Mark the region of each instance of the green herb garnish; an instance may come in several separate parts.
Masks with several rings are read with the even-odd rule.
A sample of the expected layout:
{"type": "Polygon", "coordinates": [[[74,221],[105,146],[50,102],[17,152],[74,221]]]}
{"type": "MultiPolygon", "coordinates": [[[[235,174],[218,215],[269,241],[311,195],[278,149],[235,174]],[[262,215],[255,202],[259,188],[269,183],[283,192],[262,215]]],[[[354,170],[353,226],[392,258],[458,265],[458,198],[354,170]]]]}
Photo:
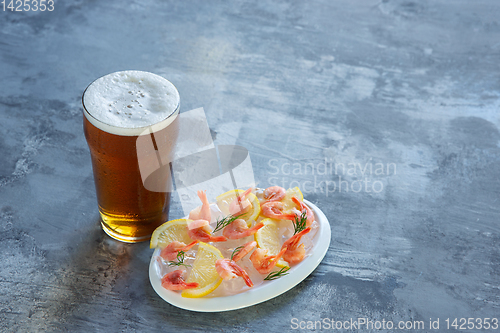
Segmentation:
{"type": "Polygon", "coordinates": [[[170,266],[182,266],[180,265],[187,267],[191,267],[191,265],[185,264],[184,265],[185,252],[183,251],[179,251],[177,254],[177,262],[173,261],[169,261],[168,264],[170,266]]]}
{"type": "Polygon", "coordinates": [[[288,274],[287,271],[291,268],[289,267],[283,267],[278,271],[272,272],[268,274],[264,280],[272,280],[277,279],[283,276],[288,274]]]}
{"type": "Polygon", "coordinates": [[[296,216],[294,222],[293,220],[294,228],[294,235],[300,232],[306,228],[307,216],[305,209],[300,216],[301,217],[296,216]]]}
{"type": "Polygon", "coordinates": [[[228,225],[238,218],[238,217],[242,215],[235,216],[229,215],[219,220],[217,220],[215,229],[211,232],[214,233],[218,231],[221,230],[228,225]]]}

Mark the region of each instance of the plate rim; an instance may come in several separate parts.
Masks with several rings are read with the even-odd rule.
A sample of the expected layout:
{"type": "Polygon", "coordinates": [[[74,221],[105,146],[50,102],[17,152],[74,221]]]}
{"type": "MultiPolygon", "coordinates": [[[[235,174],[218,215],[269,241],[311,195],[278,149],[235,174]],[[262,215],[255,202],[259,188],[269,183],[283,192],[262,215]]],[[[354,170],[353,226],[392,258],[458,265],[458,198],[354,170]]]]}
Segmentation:
{"type": "Polygon", "coordinates": [[[313,253],[298,264],[291,268],[291,274],[282,277],[278,280],[273,281],[264,285],[260,285],[243,293],[221,297],[205,298],[184,298],[177,292],[165,289],[161,285],[161,280],[157,274],[155,264],[158,248],[153,252],[149,267],[149,278],[151,285],[156,293],[166,302],[181,309],[198,312],[221,312],[241,309],[267,301],[281,295],[294,287],[307,278],[319,265],[328,251],[331,239],[331,226],[326,216],[318,207],[307,200],[303,200],[315,214],[319,223],[319,229],[316,235],[317,241],[313,248],[313,253]]]}

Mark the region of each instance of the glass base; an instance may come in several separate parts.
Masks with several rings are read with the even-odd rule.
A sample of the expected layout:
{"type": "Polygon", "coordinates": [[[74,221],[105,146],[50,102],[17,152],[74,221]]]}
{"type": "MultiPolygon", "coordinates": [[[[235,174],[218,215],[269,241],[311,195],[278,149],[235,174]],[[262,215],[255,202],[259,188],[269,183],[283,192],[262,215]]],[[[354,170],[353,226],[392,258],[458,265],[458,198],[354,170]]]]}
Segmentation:
{"type": "Polygon", "coordinates": [[[150,239],[151,235],[144,236],[140,237],[133,237],[125,236],[121,234],[117,233],[113,230],[107,227],[107,225],[101,221],[101,225],[104,232],[112,238],[122,242],[131,243],[136,243],[146,241],[150,239]]]}

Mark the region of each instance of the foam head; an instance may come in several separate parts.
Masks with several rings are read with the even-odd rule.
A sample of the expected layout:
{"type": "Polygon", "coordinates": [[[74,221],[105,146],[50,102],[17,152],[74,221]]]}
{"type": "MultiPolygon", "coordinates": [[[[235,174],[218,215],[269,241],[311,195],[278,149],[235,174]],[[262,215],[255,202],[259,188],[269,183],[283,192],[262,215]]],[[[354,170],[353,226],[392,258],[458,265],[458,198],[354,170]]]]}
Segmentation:
{"type": "Polygon", "coordinates": [[[172,121],[171,116],[178,112],[180,98],[177,90],[174,85],[163,77],[148,72],[138,71],[121,71],[106,75],[94,81],[86,90],[83,97],[83,104],[86,111],[85,116],[95,126],[107,132],[119,135],[139,135],[144,132],[144,128],[155,125],[156,130],[160,127],[165,127],[172,121]]]}

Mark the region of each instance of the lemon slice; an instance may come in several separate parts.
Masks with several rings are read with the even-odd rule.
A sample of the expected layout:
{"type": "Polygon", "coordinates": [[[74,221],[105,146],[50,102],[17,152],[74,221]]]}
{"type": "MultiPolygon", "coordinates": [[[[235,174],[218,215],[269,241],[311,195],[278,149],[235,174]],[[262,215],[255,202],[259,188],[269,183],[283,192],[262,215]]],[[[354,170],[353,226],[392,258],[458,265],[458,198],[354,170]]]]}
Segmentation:
{"type": "Polygon", "coordinates": [[[292,201],[292,197],[296,197],[301,201],[303,201],[303,195],[299,188],[297,187],[287,189],[285,197],[282,199],[283,205],[284,203],[283,212],[285,213],[289,213],[293,207],[298,208],[296,204],[292,201]]]}
{"type": "Polygon", "coordinates": [[[192,220],[186,219],[176,219],[165,223],[156,228],[152,235],[150,243],[150,248],[154,248],[158,247],[162,249],[166,246],[173,241],[178,241],[183,242],[187,244],[193,241],[188,235],[187,222],[192,220]]]}
{"type": "MultiPolygon", "coordinates": [[[[231,190],[220,195],[216,198],[217,204],[219,208],[225,215],[229,215],[229,206],[238,196],[245,191],[237,188],[236,190],[231,190]]],[[[259,200],[253,193],[249,193],[247,198],[252,205],[251,210],[238,218],[240,218],[245,220],[250,227],[252,222],[252,221],[256,220],[261,212],[259,200]]]]}
{"type": "Polygon", "coordinates": [[[186,281],[187,283],[194,282],[200,283],[197,288],[182,290],[181,297],[196,298],[202,297],[210,293],[214,290],[221,284],[222,280],[216,270],[215,264],[218,259],[223,259],[221,252],[213,246],[200,241],[195,260],[192,266],[192,269],[186,281]]]}
{"type": "MultiPolygon", "coordinates": [[[[265,219],[260,222],[264,223],[264,227],[261,228],[255,233],[254,238],[257,243],[258,247],[263,249],[267,249],[268,251],[267,255],[276,255],[281,249],[281,244],[278,230],[279,226],[280,220],[271,219],[270,217],[265,219]]],[[[281,259],[276,263],[276,267],[288,267],[288,264],[285,260],[281,259]]]]}

